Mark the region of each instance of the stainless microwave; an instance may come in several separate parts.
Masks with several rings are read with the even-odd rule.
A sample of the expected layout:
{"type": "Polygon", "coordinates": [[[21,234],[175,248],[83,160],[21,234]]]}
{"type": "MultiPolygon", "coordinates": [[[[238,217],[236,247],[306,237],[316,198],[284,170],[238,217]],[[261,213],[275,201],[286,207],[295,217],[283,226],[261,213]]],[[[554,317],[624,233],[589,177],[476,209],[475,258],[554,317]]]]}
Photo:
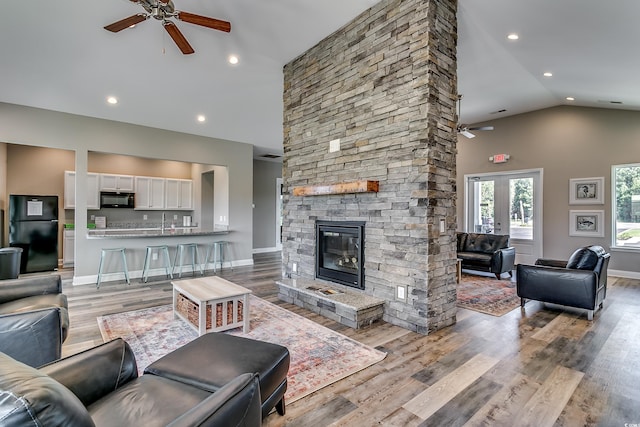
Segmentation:
{"type": "Polygon", "coordinates": [[[100,208],[135,208],[135,193],[127,192],[100,192],[100,208]]]}

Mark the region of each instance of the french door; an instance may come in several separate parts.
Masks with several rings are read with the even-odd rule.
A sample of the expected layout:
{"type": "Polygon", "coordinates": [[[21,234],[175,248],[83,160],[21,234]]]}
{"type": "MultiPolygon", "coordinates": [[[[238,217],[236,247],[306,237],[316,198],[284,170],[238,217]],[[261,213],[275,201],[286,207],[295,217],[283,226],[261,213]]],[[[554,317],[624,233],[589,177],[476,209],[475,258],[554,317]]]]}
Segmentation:
{"type": "Polygon", "coordinates": [[[542,254],[542,170],[528,170],[526,171],[514,171],[497,174],[477,174],[465,175],[465,189],[466,197],[465,211],[467,232],[473,232],[510,235],[510,245],[516,248],[516,263],[533,264],[542,254]]]}

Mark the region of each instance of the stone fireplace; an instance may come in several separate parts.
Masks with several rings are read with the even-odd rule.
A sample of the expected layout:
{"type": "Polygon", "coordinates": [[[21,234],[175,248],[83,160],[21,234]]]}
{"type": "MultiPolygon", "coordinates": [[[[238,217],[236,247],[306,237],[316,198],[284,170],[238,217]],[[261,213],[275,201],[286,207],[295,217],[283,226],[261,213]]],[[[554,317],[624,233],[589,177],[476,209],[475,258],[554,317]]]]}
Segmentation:
{"type": "Polygon", "coordinates": [[[316,225],[316,252],[315,256],[316,262],[316,278],[330,281],[359,289],[365,289],[364,276],[364,222],[342,221],[325,221],[317,220],[316,225]]]}
{"type": "Polygon", "coordinates": [[[293,281],[326,281],[316,277],[316,222],[321,221],[364,222],[361,267],[363,288],[342,284],[335,285],[339,290],[385,301],[383,319],[388,322],[424,334],[455,323],[456,317],[456,51],[456,0],[383,0],[284,67],[283,247],[283,278],[293,281]],[[354,182],[377,182],[375,190],[340,184],[354,182]],[[438,225],[443,218],[446,225],[444,233],[438,225]],[[314,194],[299,189],[318,188],[314,194]]]}

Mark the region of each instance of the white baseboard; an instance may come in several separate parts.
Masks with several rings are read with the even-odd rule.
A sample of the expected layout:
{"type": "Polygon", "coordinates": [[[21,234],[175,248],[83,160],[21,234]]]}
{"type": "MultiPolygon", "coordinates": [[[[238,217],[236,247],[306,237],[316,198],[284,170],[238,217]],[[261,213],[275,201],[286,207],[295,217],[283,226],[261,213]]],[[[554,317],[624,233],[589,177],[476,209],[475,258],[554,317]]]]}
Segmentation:
{"type": "Polygon", "coordinates": [[[640,272],[629,271],[617,270],[608,269],[608,276],[612,276],[617,277],[635,279],[640,279],[640,272]]]}
{"type": "Polygon", "coordinates": [[[280,250],[282,250],[275,247],[270,247],[266,248],[254,248],[252,252],[255,254],[258,253],[265,253],[276,252],[280,250]]]}

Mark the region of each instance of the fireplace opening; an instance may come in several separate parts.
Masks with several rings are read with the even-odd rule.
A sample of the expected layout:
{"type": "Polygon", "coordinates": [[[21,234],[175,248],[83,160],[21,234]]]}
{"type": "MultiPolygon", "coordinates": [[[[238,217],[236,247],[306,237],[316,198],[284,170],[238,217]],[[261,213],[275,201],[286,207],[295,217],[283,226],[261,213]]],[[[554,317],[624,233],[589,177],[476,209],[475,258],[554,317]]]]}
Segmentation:
{"type": "Polygon", "coordinates": [[[364,222],[346,221],[316,221],[316,278],[323,279],[364,290],[364,222]]]}

